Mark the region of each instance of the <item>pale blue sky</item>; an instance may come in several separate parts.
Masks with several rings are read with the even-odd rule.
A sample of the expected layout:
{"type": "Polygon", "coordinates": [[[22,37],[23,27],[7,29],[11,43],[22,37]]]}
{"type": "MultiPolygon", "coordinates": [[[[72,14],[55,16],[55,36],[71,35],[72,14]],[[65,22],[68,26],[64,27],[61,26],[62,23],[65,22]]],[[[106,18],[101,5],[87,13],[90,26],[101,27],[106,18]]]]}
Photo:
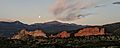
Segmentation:
{"type": "MultiPolygon", "coordinates": [[[[37,23],[41,22],[45,22],[53,20],[55,20],[54,15],[49,11],[49,7],[56,1],[54,0],[0,0],[0,18],[5,19],[19,20],[25,23],[29,23],[28,24],[39,22],[37,23]],[[38,16],[41,16],[41,18],[38,18],[38,16]]],[[[92,7],[94,8],[87,9],[84,11],[88,12],[92,12],[93,14],[94,15],[87,16],[84,18],[77,20],[73,21],[69,21],[69,23],[73,22],[71,23],[84,24],[103,24],[116,22],[120,22],[120,4],[117,5],[116,3],[116,5],[112,4],[113,2],[120,1],[120,0],[103,0],[103,2],[99,4],[105,4],[105,6],[96,8],[92,7]]],[[[95,1],[99,1],[101,0],[97,0],[95,1]]]]}

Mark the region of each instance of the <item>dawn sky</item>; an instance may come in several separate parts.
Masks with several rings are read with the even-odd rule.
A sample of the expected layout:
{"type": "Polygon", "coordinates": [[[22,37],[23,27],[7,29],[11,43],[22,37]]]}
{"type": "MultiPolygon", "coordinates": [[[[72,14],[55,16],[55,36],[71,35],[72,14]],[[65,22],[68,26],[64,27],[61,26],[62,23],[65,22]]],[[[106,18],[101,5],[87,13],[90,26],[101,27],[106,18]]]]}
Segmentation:
{"type": "MultiPolygon", "coordinates": [[[[0,20],[7,20],[8,22],[9,18],[11,20],[18,20],[25,23],[29,24],[36,23],[46,22],[56,20],[55,16],[53,15],[49,8],[54,4],[56,0],[0,0],[0,20]]],[[[101,0],[103,1],[99,0],[92,0],[94,1],[98,1],[97,7],[92,7],[84,10],[82,13],[87,12],[92,13],[92,14],[76,20],[70,21],[61,21],[63,22],[67,22],[71,23],[72,21],[72,23],[81,24],[103,24],[116,22],[120,22],[120,4],[112,4],[115,2],[120,2],[120,0],[101,0]],[[99,6],[101,7],[98,7],[99,6]]],[[[57,16],[58,18],[60,17],[58,16],[57,16]]]]}

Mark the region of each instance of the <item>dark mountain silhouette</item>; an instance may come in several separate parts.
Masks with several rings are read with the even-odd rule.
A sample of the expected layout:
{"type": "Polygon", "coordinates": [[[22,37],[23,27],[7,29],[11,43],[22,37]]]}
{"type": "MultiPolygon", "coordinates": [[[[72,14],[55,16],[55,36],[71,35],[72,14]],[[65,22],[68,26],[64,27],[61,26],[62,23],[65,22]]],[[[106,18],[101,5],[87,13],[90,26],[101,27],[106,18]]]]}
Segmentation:
{"type": "Polygon", "coordinates": [[[0,24],[0,33],[4,35],[8,35],[9,37],[9,35],[14,33],[17,32],[23,28],[28,27],[28,25],[26,24],[24,24],[18,21],[12,22],[7,22],[1,21],[0,24]]]}
{"type": "Polygon", "coordinates": [[[120,34],[120,22],[116,22],[118,23],[107,24],[102,26],[107,30],[105,32],[109,34],[120,34]]]}
{"type": "Polygon", "coordinates": [[[85,26],[74,24],[62,23],[57,21],[53,21],[44,23],[37,23],[29,25],[23,23],[19,21],[11,22],[7,22],[1,21],[0,24],[0,33],[6,36],[9,36],[20,31],[22,29],[26,29],[30,31],[37,29],[41,29],[45,31],[47,33],[57,33],[61,31],[65,31],[64,30],[66,31],[77,30],[77,29],[85,27],[85,26]]]}
{"type": "Polygon", "coordinates": [[[31,26],[38,28],[40,28],[44,30],[45,32],[50,33],[57,33],[61,31],[66,31],[77,30],[77,29],[85,27],[85,26],[74,24],[63,23],[56,21],[51,21],[53,22],[40,23],[38,23],[30,25],[31,26]]]}

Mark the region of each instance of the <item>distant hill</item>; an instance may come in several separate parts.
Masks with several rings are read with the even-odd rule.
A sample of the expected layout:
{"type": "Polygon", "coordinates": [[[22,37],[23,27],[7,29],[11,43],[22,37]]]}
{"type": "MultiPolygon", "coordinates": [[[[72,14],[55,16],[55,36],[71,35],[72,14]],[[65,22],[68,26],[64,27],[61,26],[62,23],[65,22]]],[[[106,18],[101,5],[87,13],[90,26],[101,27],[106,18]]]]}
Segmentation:
{"type": "Polygon", "coordinates": [[[40,23],[38,23],[30,25],[31,26],[35,27],[36,28],[40,28],[44,30],[45,32],[50,33],[57,33],[61,31],[70,31],[75,30],[86,27],[87,26],[85,26],[74,24],[63,23],[56,21],[51,21],[53,22],[40,23]]]}
{"type": "Polygon", "coordinates": [[[120,34],[120,22],[116,22],[118,23],[113,23],[104,25],[102,26],[106,29],[106,33],[113,34],[120,34]]]}
{"type": "Polygon", "coordinates": [[[6,36],[10,36],[9,35],[14,33],[17,32],[23,28],[25,28],[29,26],[26,24],[24,24],[18,21],[11,22],[7,22],[1,21],[0,24],[0,33],[6,36]]]}

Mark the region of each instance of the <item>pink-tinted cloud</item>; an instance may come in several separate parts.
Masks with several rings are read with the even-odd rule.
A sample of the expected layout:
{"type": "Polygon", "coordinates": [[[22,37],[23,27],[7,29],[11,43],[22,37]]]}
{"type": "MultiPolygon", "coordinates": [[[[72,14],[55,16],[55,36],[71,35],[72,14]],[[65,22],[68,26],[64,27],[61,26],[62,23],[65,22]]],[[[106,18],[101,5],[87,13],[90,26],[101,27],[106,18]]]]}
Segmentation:
{"type": "Polygon", "coordinates": [[[56,17],[56,19],[58,19],[58,20],[62,20],[62,21],[72,21],[72,20],[75,20],[80,18],[80,16],[84,16],[89,13],[84,13],[83,15],[81,12],[82,12],[82,10],[87,9],[93,6],[95,6],[96,5],[95,0],[56,0],[56,2],[53,4],[50,9],[51,12],[54,14],[54,16],[56,17]],[[79,15],[81,15],[79,16],[79,15]]]}
{"type": "Polygon", "coordinates": [[[15,20],[3,18],[0,18],[0,21],[9,22],[14,22],[15,20]]]}

